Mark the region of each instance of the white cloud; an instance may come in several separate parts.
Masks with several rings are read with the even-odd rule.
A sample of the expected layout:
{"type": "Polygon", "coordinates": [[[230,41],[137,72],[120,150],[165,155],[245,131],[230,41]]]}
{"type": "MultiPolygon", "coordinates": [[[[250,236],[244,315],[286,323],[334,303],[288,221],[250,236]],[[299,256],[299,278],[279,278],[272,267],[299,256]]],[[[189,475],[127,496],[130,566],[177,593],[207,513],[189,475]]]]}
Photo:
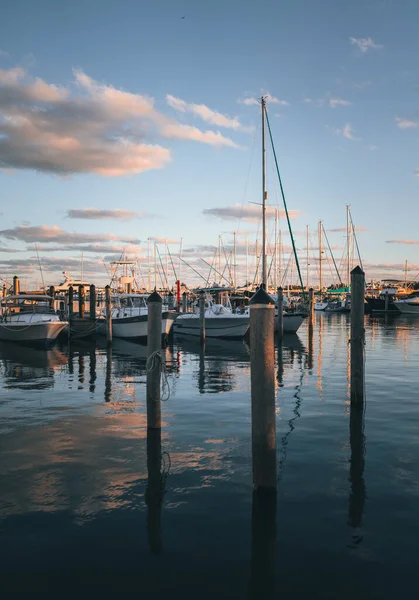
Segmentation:
{"type": "Polygon", "coordinates": [[[368,148],[368,150],[373,151],[380,149],[379,148],[378,146],[374,145],[370,145],[366,148],[368,148]]]}
{"type": "Polygon", "coordinates": [[[55,225],[49,226],[45,225],[35,226],[22,225],[11,229],[0,230],[0,237],[22,241],[30,243],[33,242],[56,243],[60,244],[75,243],[80,244],[92,242],[117,241],[124,241],[132,243],[137,243],[141,242],[125,236],[118,236],[113,234],[68,232],[55,225]]]}
{"type": "Polygon", "coordinates": [[[251,129],[242,125],[237,117],[229,117],[211,109],[203,104],[197,104],[189,103],[183,100],[168,94],[166,97],[167,104],[177,111],[185,113],[191,113],[210,124],[235,130],[248,131],[251,129]]]}
{"type": "Polygon", "coordinates": [[[418,127],[419,123],[414,121],[399,117],[396,117],[397,126],[401,129],[409,129],[418,127]]]}
{"type": "MultiPolygon", "coordinates": [[[[289,102],[285,101],[286,100],[281,100],[267,92],[260,92],[265,98],[266,102],[269,103],[278,105],[283,106],[289,106],[289,102]]],[[[237,100],[238,103],[250,106],[255,105],[260,106],[260,98],[250,97],[245,98],[237,100]]]]}
{"type": "Polygon", "coordinates": [[[130,93],[96,81],[80,70],[74,70],[74,82],[66,87],[50,84],[40,79],[32,79],[22,67],[6,70],[0,69],[0,118],[2,134],[0,138],[0,167],[4,169],[30,169],[58,174],[89,173],[110,176],[119,176],[140,173],[150,169],[163,168],[172,158],[168,149],[154,143],[155,136],[197,141],[211,145],[237,147],[235,143],[218,132],[202,131],[194,127],[183,125],[157,111],[154,106],[154,99],[148,96],[130,93]]]}
{"type": "Polygon", "coordinates": [[[414,170],[414,174],[419,177],[419,168],[417,168],[414,170]]]}
{"type": "Polygon", "coordinates": [[[371,37],[363,38],[358,38],[350,37],[349,39],[351,44],[357,46],[362,53],[366,53],[367,51],[381,48],[384,46],[374,43],[371,37]]]}
{"type": "Polygon", "coordinates": [[[406,239],[397,239],[393,240],[387,240],[386,243],[391,244],[413,245],[419,245],[419,241],[406,239]]]}
{"type": "Polygon", "coordinates": [[[86,208],[81,209],[71,209],[67,211],[67,218],[76,219],[86,219],[90,220],[101,219],[110,219],[127,220],[142,217],[142,218],[150,216],[145,213],[121,209],[108,209],[86,208]]]}
{"type": "MultiPolygon", "coordinates": [[[[244,206],[237,204],[232,206],[206,209],[203,210],[203,214],[219,218],[225,220],[240,219],[251,222],[258,222],[261,218],[261,210],[258,206],[248,205],[244,206]]],[[[267,216],[274,217],[277,209],[273,207],[267,207],[267,216]]],[[[301,210],[291,210],[289,211],[290,218],[295,218],[300,214],[301,210]]],[[[278,213],[279,218],[285,218],[285,211],[281,209],[278,213]]]]}
{"type": "Polygon", "coordinates": [[[331,98],[330,97],[329,102],[330,107],[334,108],[338,106],[350,106],[351,104],[351,102],[340,98],[331,98]]]}
{"type": "Polygon", "coordinates": [[[348,122],[343,128],[344,129],[333,129],[334,133],[335,133],[342,136],[346,139],[354,141],[358,141],[362,138],[359,138],[355,136],[351,126],[348,122]]]}

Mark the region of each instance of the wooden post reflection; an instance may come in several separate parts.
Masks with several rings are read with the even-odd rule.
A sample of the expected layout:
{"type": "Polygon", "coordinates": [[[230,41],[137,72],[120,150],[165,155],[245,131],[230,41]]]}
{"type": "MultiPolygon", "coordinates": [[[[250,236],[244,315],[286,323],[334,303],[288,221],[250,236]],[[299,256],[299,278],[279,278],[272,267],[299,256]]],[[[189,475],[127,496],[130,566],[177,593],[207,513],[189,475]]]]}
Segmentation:
{"type": "Polygon", "coordinates": [[[162,511],[164,488],[162,469],[161,446],[161,428],[155,429],[148,428],[147,433],[147,465],[148,475],[147,488],[145,494],[145,500],[147,507],[147,527],[149,546],[151,551],[155,554],[159,554],[163,550],[162,539],[162,511]]]}
{"type": "Polygon", "coordinates": [[[68,370],[70,375],[73,375],[74,373],[74,352],[72,346],[72,345],[70,342],[68,349],[68,370]]]}
{"type": "Polygon", "coordinates": [[[89,391],[93,393],[95,390],[95,382],[97,377],[96,372],[96,348],[97,347],[93,346],[90,350],[89,365],[89,391]]]}
{"type": "Polygon", "coordinates": [[[283,376],[284,372],[283,355],[283,341],[282,337],[278,336],[277,339],[277,382],[279,387],[283,387],[283,376]]]}
{"type": "Polygon", "coordinates": [[[106,363],[105,386],[105,391],[104,395],[105,399],[105,402],[110,402],[112,398],[112,345],[107,345],[106,354],[106,363]]]}
{"type": "Polygon", "coordinates": [[[84,372],[85,370],[84,357],[81,351],[79,349],[78,364],[78,379],[79,383],[83,384],[84,382],[84,372]]]}
{"type": "Polygon", "coordinates": [[[200,347],[199,360],[199,366],[198,385],[199,391],[201,394],[205,392],[205,341],[204,344],[200,347]]]}
{"type": "Polygon", "coordinates": [[[253,492],[252,513],[251,567],[251,577],[249,589],[249,600],[269,600],[274,598],[276,535],[276,517],[277,495],[275,490],[258,490],[253,492]]]}
{"type": "Polygon", "coordinates": [[[364,479],[365,457],[364,413],[364,408],[362,404],[358,404],[352,403],[350,410],[350,446],[351,452],[349,477],[351,488],[349,499],[348,514],[348,519],[349,525],[355,529],[359,528],[362,524],[362,519],[364,510],[366,495],[366,488],[364,479]]]}
{"type": "Polygon", "coordinates": [[[314,347],[313,338],[313,323],[311,320],[308,325],[308,343],[307,364],[307,368],[310,370],[314,369],[313,368],[313,351],[314,347]]]}

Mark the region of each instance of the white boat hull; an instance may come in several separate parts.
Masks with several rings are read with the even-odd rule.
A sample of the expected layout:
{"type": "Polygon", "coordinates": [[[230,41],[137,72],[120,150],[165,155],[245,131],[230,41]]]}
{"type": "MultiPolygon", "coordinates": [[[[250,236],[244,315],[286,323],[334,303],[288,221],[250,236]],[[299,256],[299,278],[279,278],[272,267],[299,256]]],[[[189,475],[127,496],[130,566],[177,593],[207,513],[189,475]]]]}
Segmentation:
{"type": "MultiPolygon", "coordinates": [[[[298,313],[283,313],[283,333],[296,333],[304,320],[304,316],[298,313]]],[[[277,321],[275,317],[275,331],[277,331],[277,321]]]]}
{"type": "Polygon", "coordinates": [[[68,323],[61,321],[53,321],[49,322],[45,321],[44,322],[24,323],[14,323],[8,322],[4,323],[0,323],[0,341],[10,341],[22,343],[46,343],[52,343],[63,330],[67,327],[68,323]]]}
{"type": "Polygon", "coordinates": [[[317,311],[325,311],[328,305],[328,303],[326,302],[316,302],[314,306],[314,310],[317,311]]]}
{"type": "MultiPolygon", "coordinates": [[[[236,314],[222,314],[205,318],[205,334],[207,338],[234,339],[239,339],[244,337],[249,326],[249,316],[236,314]]],[[[200,336],[200,319],[197,313],[181,314],[176,320],[174,326],[174,333],[178,333],[183,335],[200,336]]]]}
{"type": "Polygon", "coordinates": [[[404,314],[419,315],[419,303],[417,302],[399,301],[395,301],[394,304],[399,310],[402,314],[404,314]]]}
{"type": "MultiPolygon", "coordinates": [[[[116,338],[131,339],[146,339],[148,332],[148,314],[139,316],[116,318],[112,318],[112,336],[116,338]]],[[[162,335],[168,336],[173,325],[175,314],[164,312],[162,315],[162,335]]],[[[106,321],[102,319],[98,328],[98,334],[106,335],[106,321]]]]}

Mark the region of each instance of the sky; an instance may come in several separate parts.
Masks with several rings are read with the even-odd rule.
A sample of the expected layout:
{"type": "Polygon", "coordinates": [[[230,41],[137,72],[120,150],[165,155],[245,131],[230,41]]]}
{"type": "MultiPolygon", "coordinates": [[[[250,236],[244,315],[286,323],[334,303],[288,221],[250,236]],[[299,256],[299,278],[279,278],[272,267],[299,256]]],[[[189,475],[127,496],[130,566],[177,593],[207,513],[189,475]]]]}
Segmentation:
{"type": "MultiPolygon", "coordinates": [[[[236,279],[244,283],[246,244],[250,279],[255,267],[256,239],[260,249],[261,153],[261,123],[259,99],[264,94],[278,161],[302,269],[306,274],[306,226],[309,230],[309,281],[318,281],[317,221],[321,220],[339,266],[346,247],[346,209],[349,205],[367,278],[400,277],[407,259],[411,278],[419,271],[419,193],[419,35],[419,3],[415,0],[223,0],[156,0],[150,4],[133,0],[95,0],[58,3],[54,0],[18,0],[3,7],[0,22],[0,277],[9,282],[15,273],[30,287],[41,283],[40,263],[45,284],[58,284],[63,269],[79,277],[82,262],[86,277],[97,284],[108,282],[109,263],[124,254],[141,264],[141,278],[147,279],[148,245],[158,244],[156,255],[165,263],[166,243],[180,279],[193,283],[206,278],[215,252],[221,237],[227,258],[232,251],[233,231],[237,240],[236,279]],[[193,269],[178,260],[181,239],[184,259],[193,269]]],[[[276,209],[283,241],[282,270],[287,268],[290,243],[270,146],[267,151],[268,239],[273,246],[276,209]]],[[[332,281],[330,262],[325,253],[324,277],[332,281]]]]}

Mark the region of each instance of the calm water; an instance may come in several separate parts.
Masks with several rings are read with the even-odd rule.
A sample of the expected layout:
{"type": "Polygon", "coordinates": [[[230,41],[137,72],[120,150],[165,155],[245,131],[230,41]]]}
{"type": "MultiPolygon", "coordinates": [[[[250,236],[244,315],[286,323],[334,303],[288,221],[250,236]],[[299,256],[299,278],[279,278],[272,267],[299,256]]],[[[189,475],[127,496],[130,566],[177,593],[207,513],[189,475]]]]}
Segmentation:
{"type": "Polygon", "coordinates": [[[419,318],[367,319],[366,413],[350,412],[348,398],[348,318],[344,315],[318,315],[312,340],[305,322],[298,335],[286,338],[277,374],[278,502],[252,497],[250,435],[250,371],[248,347],[242,342],[207,342],[204,355],[193,341],[176,339],[166,353],[170,397],[163,407],[161,446],[163,473],[159,474],[160,439],[147,437],[145,407],[145,347],[116,339],[110,353],[103,344],[76,343],[57,347],[47,352],[6,345],[0,346],[0,582],[8,597],[63,595],[74,591],[80,598],[98,592],[103,596],[128,593],[139,598],[354,598],[393,598],[416,593],[419,582],[417,559],[419,548],[419,318]]]}

